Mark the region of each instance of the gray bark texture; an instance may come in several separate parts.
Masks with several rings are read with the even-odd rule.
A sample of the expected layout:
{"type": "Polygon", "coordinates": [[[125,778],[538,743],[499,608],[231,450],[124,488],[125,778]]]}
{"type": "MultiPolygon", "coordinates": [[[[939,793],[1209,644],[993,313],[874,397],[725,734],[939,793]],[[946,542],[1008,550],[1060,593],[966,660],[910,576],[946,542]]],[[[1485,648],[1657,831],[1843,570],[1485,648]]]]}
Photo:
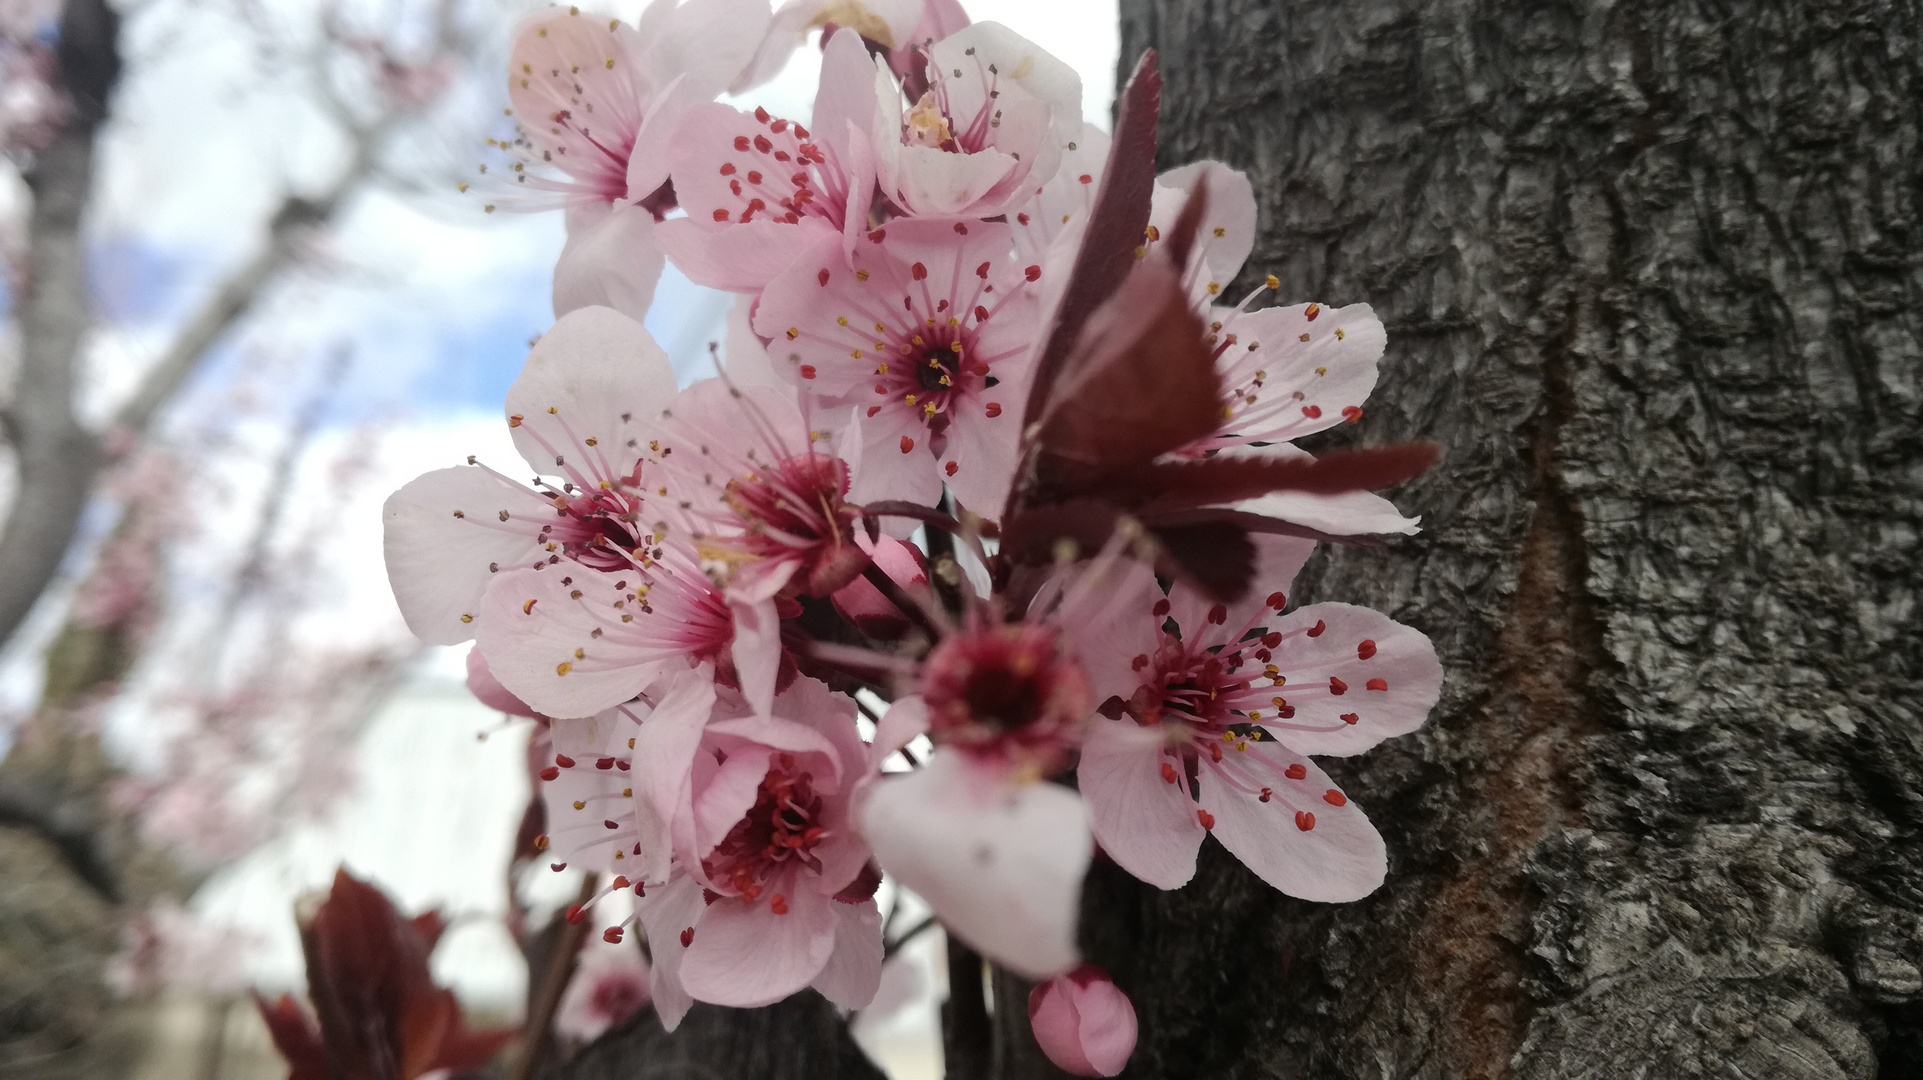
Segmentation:
{"type": "Polygon", "coordinates": [[[1123,59],[1155,46],[1164,69],[1162,164],[1217,157],[1253,174],[1262,223],[1246,286],[1273,270],[1284,300],[1375,304],[1391,341],[1365,421],[1326,443],[1432,438],[1447,447],[1442,465],[1394,497],[1426,530],[1389,550],[1335,549],[1312,566],[1296,598],[1370,603],[1431,634],[1449,671],[1442,701],[1425,730],[1334,768],[1383,831],[1391,854],[1389,883],[1363,903],[1325,907],[1279,897],[1210,843],[1194,883],[1165,894],[1098,872],[1088,893],[1088,946],[1135,999],[1143,1035],[1127,1077],[1909,1078],[1923,1076],[1923,693],[1923,555],[1917,548],[1923,505],[1923,153],[1923,9],[1913,2],[1634,0],[1593,4],[1410,0],[1123,0],[1123,59]]]}

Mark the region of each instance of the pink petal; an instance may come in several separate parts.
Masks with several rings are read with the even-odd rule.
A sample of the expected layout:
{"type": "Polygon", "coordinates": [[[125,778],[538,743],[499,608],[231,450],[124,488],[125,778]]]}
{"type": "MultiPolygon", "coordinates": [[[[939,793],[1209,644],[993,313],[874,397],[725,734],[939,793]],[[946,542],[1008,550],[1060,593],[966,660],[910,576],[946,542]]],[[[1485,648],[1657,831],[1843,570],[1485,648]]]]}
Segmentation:
{"type": "Polygon", "coordinates": [[[537,789],[545,804],[551,860],[576,869],[625,874],[639,880],[633,846],[641,840],[633,798],[622,793],[629,788],[629,773],[616,768],[598,769],[598,762],[609,759],[630,760],[627,740],[636,736],[640,729],[634,712],[622,707],[588,718],[551,720],[549,755],[538,764],[553,768],[553,779],[541,779],[537,789]],[[606,827],[611,820],[617,828],[606,827]]]}
{"type": "Polygon", "coordinates": [[[760,42],[770,27],[771,15],[767,0],[687,0],[681,3],[656,3],[647,8],[637,28],[643,44],[641,56],[646,68],[660,84],[679,75],[688,81],[691,93],[705,100],[720,94],[740,76],[754,58],[760,42]]]}
{"type": "MultiPolygon", "coordinates": [[[[697,284],[728,291],[751,292],[762,288],[798,259],[822,236],[839,237],[821,218],[804,218],[795,226],[761,218],[711,231],[696,224],[695,208],[690,207],[690,217],[665,221],[656,228],[656,238],[666,255],[682,273],[697,284]]],[[[680,174],[676,174],[677,194],[680,190],[680,174]]]]}
{"type": "Polygon", "coordinates": [[[609,307],[638,322],[646,316],[666,260],[654,240],[654,220],[651,212],[633,204],[621,203],[609,208],[596,208],[571,214],[569,236],[554,270],[553,307],[557,318],[577,309],[593,306],[609,307]]]}
{"type": "Polygon", "coordinates": [[[1114,861],[1142,881],[1167,890],[1184,885],[1194,874],[1196,857],[1204,832],[1186,788],[1180,781],[1171,784],[1162,773],[1164,740],[1158,730],[1141,727],[1128,719],[1114,721],[1096,717],[1090,727],[1078,767],[1079,787],[1088,806],[1094,838],[1114,861]]]}
{"type": "Polygon", "coordinates": [[[1020,164],[1019,159],[991,147],[974,153],[952,153],[934,147],[902,146],[894,159],[892,178],[884,171],[883,184],[916,215],[934,217],[958,216],[978,209],[977,204],[1020,164]]]}
{"type": "Polygon", "coordinates": [[[811,985],[841,1009],[853,1010],[866,1008],[874,999],[879,986],[884,955],[881,919],[876,902],[869,900],[858,904],[833,903],[836,925],[833,952],[811,985]]]}
{"type": "Polygon", "coordinates": [[[580,487],[589,488],[632,474],[643,454],[645,420],[666,404],[676,391],[672,364],[639,322],[607,307],[587,307],[565,313],[535,345],[521,374],[510,388],[505,403],[516,446],[539,474],[568,477],[580,487]]]}
{"type": "Polygon", "coordinates": [[[1306,758],[1275,742],[1249,742],[1246,750],[1225,756],[1224,763],[1263,778],[1263,785],[1271,788],[1270,801],[1261,802],[1256,793],[1239,790],[1223,778],[1221,766],[1204,762],[1198,799],[1201,810],[1213,816],[1211,831],[1222,844],[1260,878],[1287,895],[1314,901],[1341,902],[1356,900],[1376,890],[1386,875],[1386,848],[1379,834],[1358,807],[1341,794],[1329,777],[1306,758]],[[1289,779],[1285,770],[1291,765],[1301,765],[1302,779],[1289,779]]]}
{"type": "MultiPolygon", "coordinates": [[[[1166,598],[1150,567],[1131,558],[1084,565],[1063,578],[1060,606],[1054,610],[1053,620],[1067,631],[1098,705],[1114,695],[1127,699],[1142,682],[1142,672],[1134,666],[1137,657],[1152,657],[1161,644],[1160,629],[1165,617],[1154,615],[1154,607],[1166,598]]],[[[1036,612],[1051,594],[1038,594],[1036,612]]]]}
{"type": "Polygon", "coordinates": [[[734,603],[729,606],[734,618],[735,635],[731,651],[741,690],[751,708],[764,716],[772,706],[781,651],[780,622],[772,599],[752,604],[734,603]]]}
{"type": "Polygon", "coordinates": [[[1224,320],[1224,334],[1233,334],[1238,340],[1217,362],[1225,384],[1242,398],[1255,396],[1255,404],[1234,400],[1234,413],[1224,421],[1222,432],[1247,440],[1278,442],[1299,438],[1361,416],[1360,409],[1377,381],[1378,363],[1386,345],[1386,332],[1367,303],[1334,308],[1313,304],[1263,308],[1224,320]],[[1254,385],[1260,372],[1261,386],[1254,385]]]}
{"type": "Polygon", "coordinates": [[[1030,199],[1010,212],[1018,250],[1024,263],[1039,263],[1059,235],[1085,218],[1092,209],[1111,143],[1110,135],[1094,125],[1085,123],[1080,133],[1063,148],[1061,162],[1054,176],[1036,190],[1030,199]]]}
{"type": "Polygon", "coordinates": [[[1287,594],[1295,577],[1315,549],[1315,541],[1300,538],[1272,535],[1252,536],[1256,551],[1256,568],[1248,593],[1234,604],[1222,605],[1221,621],[1212,625],[1208,619],[1217,602],[1178,582],[1170,590],[1171,615],[1181,629],[1185,640],[1195,641],[1198,636],[1213,633],[1211,640],[1228,640],[1253,623],[1274,626],[1274,611],[1264,612],[1270,597],[1276,593],[1287,594]]]}
{"type": "Polygon", "coordinates": [[[891,703],[877,724],[870,760],[877,769],[886,758],[928,731],[929,715],[925,701],[917,695],[907,695],[891,703]]]}
{"type": "Polygon", "coordinates": [[[715,693],[711,670],[705,666],[684,672],[654,688],[656,705],[643,722],[631,754],[637,830],[642,847],[630,876],[648,882],[666,881],[673,849],[673,824],[682,806],[690,804],[693,764],[704,729],[714,709],[715,693]]]}
{"type": "Polygon", "coordinates": [[[707,857],[755,803],[760,785],[768,770],[769,754],[768,750],[749,747],[732,754],[709,776],[699,782],[694,793],[692,809],[695,841],[694,850],[686,854],[697,860],[707,857]]]}
{"type": "Polygon", "coordinates": [[[657,678],[687,665],[688,659],[666,644],[660,646],[593,633],[619,621],[599,613],[625,594],[613,587],[616,576],[589,570],[569,561],[541,570],[516,570],[494,575],[476,623],[476,639],[489,658],[491,672],[510,692],[548,716],[589,716],[629,700],[657,678]]]}
{"type": "Polygon", "coordinates": [[[825,148],[844,158],[851,152],[850,127],[857,132],[867,132],[874,122],[876,111],[875,64],[858,35],[836,35],[829,38],[822,51],[822,66],[812,114],[813,133],[825,148]]]}
{"type": "Polygon", "coordinates": [[[470,649],[466,659],[466,684],[470,692],[483,704],[509,715],[531,717],[538,715],[523,702],[514,696],[494,678],[479,647],[470,649]]]}
{"type": "Polygon", "coordinates": [[[1270,625],[1285,636],[1272,661],[1289,682],[1277,690],[1295,710],[1292,718],[1264,722],[1277,738],[1299,753],[1344,756],[1359,753],[1386,739],[1416,730],[1423,724],[1439,695],[1443,672],[1431,642],[1424,634],[1375,611],[1353,605],[1332,603],[1313,605],[1286,614],[1270,625]],[[1317,636],[1308,635],[1319,623],[1323,628],[1317,636]]]}
{"type": "MultiPolygon", "coordinates": [[[[1237,504],[1237,509],[1305,526],[1335,536],[1396,533],[1411,536],[1419,532],[1420,517],[1404,517],[1387,498],[1368,492],[1352,492],[1336,495],[1321,495],[1299,492],[1279,492],[1237,504]]],[[[1284,449],[1279,445],[1269,450],[1284,449]]]]}
{"type": "Polygon", "coordinates": [[[391,495],[383,507],[385,561],[395,598],[411,631],[430,644],[456,644],[474,637],[486,589],[495,571],[532,565],[541,551],[539,528],[553,517],[553,505],[532,490],[483,468],[457,467],[425,473],[391,495]]]}
{"type": "Polygon", "coordinates": [[[686,951],[680,972],[684,987],[695,999],[727,1006],[749,1008],[772,1004],[808,986],[821,973],[835,947],[837,923],[833,900],[811,889],[798,886],[794,895],[785,897],[787,913],[774,915],[769,897],[751,904],[731,897],[718,900],[703,912],[691,946],[686,951]]]}
{"type": "Polygon", "coordinates": [[[1019,784],[956,753],[938,752],[926,766],[910,774],[890,777],[876,784],[860,814],[862,829],[883,868],[901,884],[928,900],[948,928],[990,958],[1029,978],[1045,978],[1073,966],[1078,957],[1074,941],[1081,884],[1092,850],[1086,812],[1080,799],[1066,788],[1046,783],[1019,784]]]}
{"type": "Polygon", "coordinates": [[[683,874],[667,884],[650,888],[635,905],[648,939],[652,960],[650,976],[653,1003],[663,1027],[671,1032],[675,1030],[693,1003],[681,980],[681,968],[687,949],[679,942],[683,931],[695,928],[705,911],[701,886],[683,874]]]}
{"type": "MultiPolygon", "coordinates": [[[[1206,160],[1175,168],[1157,177],[1150,223],[1166,236],[1189,199],[1200,188],[1206,188],[1206,212],[1187,266],[1183,268],[1183,278],[1204,309],[1238,274],[1253,248],[1257,208],[1248,175],[1218,161],[1206,160]]],[[[1241,341],[1258,340],[1236,328],[1241,341]]]]}

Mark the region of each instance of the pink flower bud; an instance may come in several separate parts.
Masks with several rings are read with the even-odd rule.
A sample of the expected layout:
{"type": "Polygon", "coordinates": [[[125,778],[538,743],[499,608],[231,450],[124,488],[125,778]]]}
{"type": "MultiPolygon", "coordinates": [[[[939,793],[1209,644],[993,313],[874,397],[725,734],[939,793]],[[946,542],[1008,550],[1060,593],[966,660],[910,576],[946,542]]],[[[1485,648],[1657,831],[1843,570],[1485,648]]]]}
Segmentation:
{"type": "Polygon", "coordinates": [[[1087,964],[1034,988],[1029,999],[1029,1014],[1034,1037],[1050,1060],[1062,1069],[1077,1076],[1116,1076],[1123,1069],[1137,1042],[1137,1019],[1131,1001],[1099,966],[1087,964]]]}

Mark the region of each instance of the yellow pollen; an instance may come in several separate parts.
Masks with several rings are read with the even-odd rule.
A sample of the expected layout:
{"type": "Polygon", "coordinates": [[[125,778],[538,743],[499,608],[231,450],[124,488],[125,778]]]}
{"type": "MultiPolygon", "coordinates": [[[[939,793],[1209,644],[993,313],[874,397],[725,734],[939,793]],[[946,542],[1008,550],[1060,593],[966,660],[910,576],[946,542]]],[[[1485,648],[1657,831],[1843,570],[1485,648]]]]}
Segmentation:
{"type": "Polygon", "coordinates": [[[1280,286],[1279,278],[1276,275],[1270,274],[1265,277],[1265,287],[1271,290],[1278,290],[1280,286]]]}
{"type": "Polygon", "coordinates": [[[1210,295],[1219,295],[1221,288],[1220,283],[1211,281],[1207,286],[1207,290],[1210,295]]]}
{"type": "Polygon", "coordinates": [[[845,327],[849,325],[849,319],[844,315],[837,317],[837,324],[840,326],[845,327]]]}
{"type": "Polygon", "coordinates": [[[564,676],[570,672],[572,667],[571,663],[564,662],[557,665],[556,670],[557,676],[564,676]]]}

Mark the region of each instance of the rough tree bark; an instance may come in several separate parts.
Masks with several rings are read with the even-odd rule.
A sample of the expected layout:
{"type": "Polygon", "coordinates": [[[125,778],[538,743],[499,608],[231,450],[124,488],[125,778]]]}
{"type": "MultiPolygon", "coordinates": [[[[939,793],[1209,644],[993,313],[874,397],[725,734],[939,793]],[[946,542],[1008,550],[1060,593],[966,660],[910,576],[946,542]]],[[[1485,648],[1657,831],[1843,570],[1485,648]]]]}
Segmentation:
{"type": "Polygon", "coordinates": [[[1278,273],[1284,299],[1376,304],[1392,342],[1366,422],[1340,437],[1440,439],[1445,463],[1395,498],[1425,517],[1425,534],[1388,551],[1334,550],[1310,569],[1298,598],[1370,602],[1434,636],[1450,676],[1428,728],[1338,767],[1338,776],[1381,826],[1392,854],[1389,884],[1366,902],[1333,908],[1282,899],[1210,845],[1195,883],[1166,895],[1098,873],[1088,895],[1090,948],[1135,997],[1143,1034],[1129,1077],[1915,1077],[1923,1073],[1923,733],[1918,728],[1923,672],[1923,402],[1919,398],[1923,328],[1923,12],[1915,3],[1674,0],[1528,4],[1445,0],[1122,0],[1124,58],[1157,46],[1165,73],[1163,163],[1214,156],[1253,172],[1263,216],[1252,274],[1278,273]]]}

